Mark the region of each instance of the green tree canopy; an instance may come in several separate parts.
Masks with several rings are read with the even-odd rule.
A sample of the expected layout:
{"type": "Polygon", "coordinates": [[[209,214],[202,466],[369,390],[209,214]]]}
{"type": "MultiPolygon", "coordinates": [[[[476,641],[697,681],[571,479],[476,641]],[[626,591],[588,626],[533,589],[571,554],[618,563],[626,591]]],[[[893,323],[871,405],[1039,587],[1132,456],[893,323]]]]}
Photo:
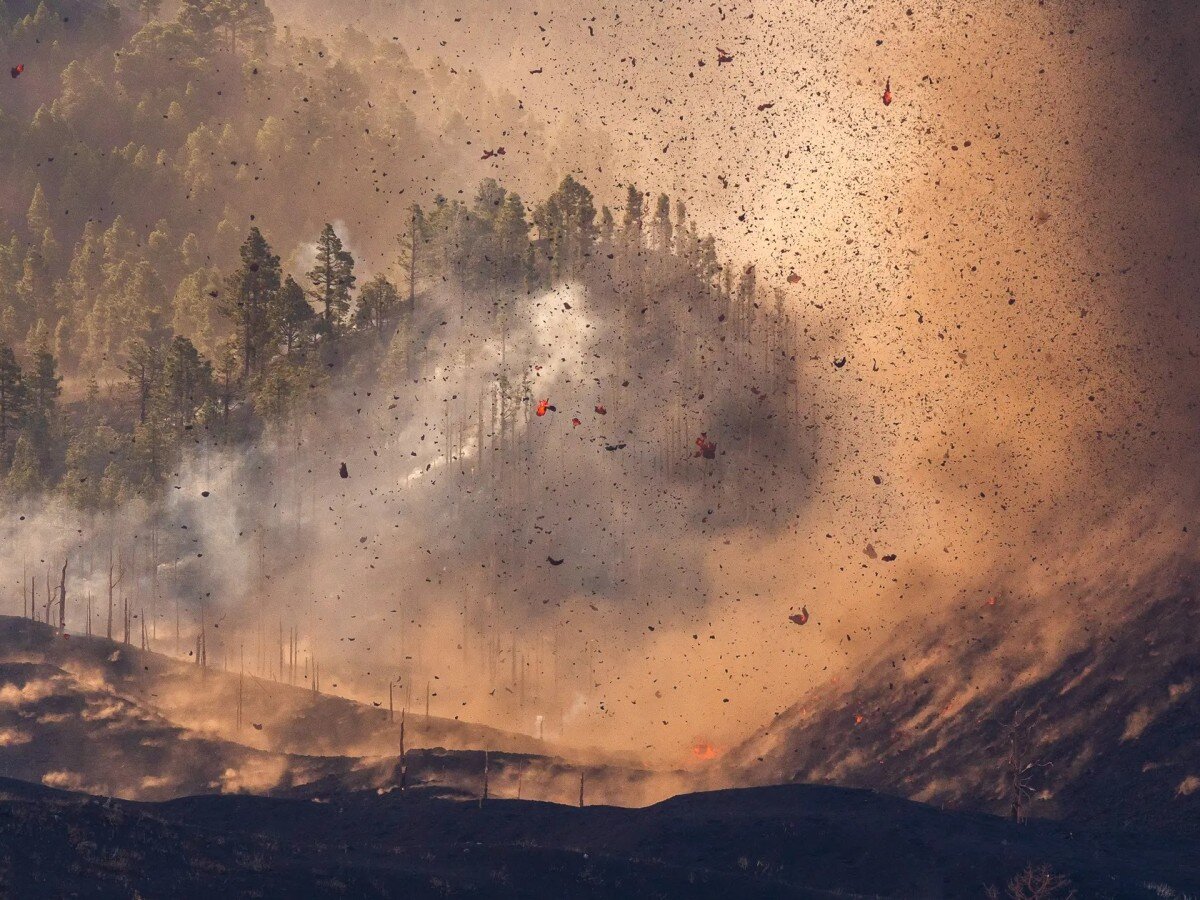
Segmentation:
{"type": "Polygon", "coordinates": [[[329,337],[338,333],[351,306],[351,291],[355,284],[354,261],[350,252],[344,249],[342,242],[331,225],[327,223],[318,238],[316,246],[316,265],[307,275],[313,286],[312,295],[321,307],[323,333],[329,337]]]}
{"type": "Polygon", "coordinates": [[[275,294],[281,288],[281,273],[279,257],[271,252],[271,248],[257,227],[253,227],[240,248],[241,264],[229,279],[221,310],[231,321],[235,329],[236,348],[242,362],[243,376],[247,378],[258,370],[265,351],[271,342],[271,324],[268,312],[275,294]]]}

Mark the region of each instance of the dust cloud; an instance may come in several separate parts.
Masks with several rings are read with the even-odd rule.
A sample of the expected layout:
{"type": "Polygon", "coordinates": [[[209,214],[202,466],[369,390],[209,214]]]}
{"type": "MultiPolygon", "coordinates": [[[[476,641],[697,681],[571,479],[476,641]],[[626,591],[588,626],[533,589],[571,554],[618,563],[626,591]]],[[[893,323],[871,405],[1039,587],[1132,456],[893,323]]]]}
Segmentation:
{"type": "MultiPolygon", "coordinates": [[[[1179,44],[1196,15],[1170,3],[753,3],[727,6],[629,4],[404,9],[381,4],[353,25],[496,78],[561,138],[548,170],[580,173],[603,201],[616,204],[631,181],[681,198],[732,258],[757,262],[762,295],[776,287],[797,328],[790,415],[769,425],[762,456],[750,440],[759,424],[734,368],[712,373],[705,405],[676,433],[654,411],[680,390],[671,360],[611,359],[616,325],[598,288],[573,285],[518,301],[503,341],[484,340],[477,322],[492,300],[444,290],[420,313],[426,353],[419,375],[394,345],[379,348],[378,370],[341,377],[295,431],[271,435],[250,453],[203,452],[188,459],[160,508],[125,510],[112,521],[79,520],[65,510],[32,505],[5,519],[7,592],[13,605],[18,574],[75,554],[74,591],[103,596],[110,540],[163,541],[154,581],[128,586],[170,649],[178,605],[186,655],[204,618],[210,663],[272,672],[281,629],[298,628],[304,668],[320,666],[322,690],[378,701],[397,680],[408,704],[467,719],[674,765],[690,764],[696,743],[722,750],[782,710],[920,634],[960,605],[999,597],[1010,648],[1031,666],[1051,663],[1143,592],[1165,589],[1194,554],[1196,195],[1193,47],[1179,44]],[[494,389],[498,375],[529,382],[528,399],[510,426],[519,458],[495,470],[494,389]],[[707,427],[724,452],[717,467],[688,473],[692,438],[707,427]],[[542,397],[558,408],[545,418],[530,415],[542,397]],[[803,627],[787,620],[804,605],[812,617],[803,627]],[[879,100],[889,77],[894,103],[879,100]]],[[[673,323],[646,328],[645,346],[661,350],[673,323]]],[[[296,24],[320,33],[332,24],[316,17],[296,24]]]]}

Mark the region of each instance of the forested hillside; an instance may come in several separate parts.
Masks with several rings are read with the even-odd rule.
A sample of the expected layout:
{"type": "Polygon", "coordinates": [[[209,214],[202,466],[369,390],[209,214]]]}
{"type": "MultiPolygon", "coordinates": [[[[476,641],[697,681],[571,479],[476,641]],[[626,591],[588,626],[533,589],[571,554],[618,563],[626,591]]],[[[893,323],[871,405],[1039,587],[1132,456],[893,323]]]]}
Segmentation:
{"type": "MultiPolygon", "coordinates": [[[[518,299],[565,280],[583,280],[609,291],[629,333],[669,283],[672,297],[704,314],[705,333],[719,329],[745,341],[756,326],[784,353],[782,308],[758,317],[753,268],[735,274],[719,265],[714,240],[698,235],[683,204],[628,186],[623,210],[599,209],[587,187],[573,177],[545,185],[529,203],[505,186],[502,170],[470,191],[453,188],[481,166],[498,167],[517,154],[503,145],[540,128],[518,101],[446,66],[416,69],[398,41],[377,41],[348,28],[333,47],[291,34],[263,3],[185,0],[172,18],[155,2],[102,6],[65,0],[28,4],[11,1],[0,9],[0,41],[5,58],[24,66],[0,90],[0,151],[5,169],[0,224],[0,471],[10,496],[51,488],[83,508],[109,507],[135,495],[153,496],[184,446],[245,441],[310,409],[323,382],[357,361],[399,359],[408,377],[417,375],[424,333],[413,325],[413,307],[434,292],[481,298],[479,327],[501,333],[518,313],[518,299]]],[[[533,399],[516,372],[497,372],[505,394],[500,418],[533,399]]]]}

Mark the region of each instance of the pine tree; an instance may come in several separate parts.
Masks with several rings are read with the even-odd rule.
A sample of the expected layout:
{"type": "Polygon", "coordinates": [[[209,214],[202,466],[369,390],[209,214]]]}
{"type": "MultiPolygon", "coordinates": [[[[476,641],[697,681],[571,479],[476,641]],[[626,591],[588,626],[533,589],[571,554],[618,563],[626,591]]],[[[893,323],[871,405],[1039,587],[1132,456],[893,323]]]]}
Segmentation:
{"type": "Polygon", "coordinates": [[[32,369],[28,378],[27,390],[29,402],[29,414],[47,423],[53,421],[58,399],[62,392],[61,384],[63,379],[57,372],[57,361],[49,350],[44,346],[35,351],[32,369]]]}
{"type": "Polygon", "coordinates": [[[126,375],[137,393],[139,410],[139,424],[146,421],[150,399],[158,382],[161,361],[157,349],[144,340],[135,340],[126,347],[126,360],[120,370],[126,375]]]}
{"type": "Polygon", "coordinates": [[[269,314],[272,331],[277,341],[281,343],[286,354],[290,356],[293,352],[304,349],[314,319],[316,315],[301,286],[288,274],[281,288],[274,296],[269,308],[269,314]]]}
{"type": "Polygon", "coordinates": [[[396,313],[400,304],[400,296],[395,286],[381,273],[365,284],[361,290],[355,316],[356,324],[361,328],[373,329],[381,334],[385,325],[396,313]]]}
{"type": "Polygon", "coordinates": [[[509,193],[493,223],[493,230],[496,236],[497,272],[501,283],[511,285],[521,284],[525,277],[530,246],[529,241],[530,224],[527,220],[525,207],[518,194],[509,193]]]}
{"type": "Polygon", "coordinates": [[[52,226],[49,205],[46,199],[42,185],[39,181],[35,187],[29,208],[26,214],[26,221],[29,237],[31,242],[42,240],[44,235],[52,226]]]}
{"type": "Polygon", "coordinates": [[[407,290],[410,310],[415,307],[416,288],[417,282],[428,265],[423,251],[429,240],[428,227],[424,213],[419,204],[413,204],[410,213],[410,220],[405,238],[401,245],[400,264],[407,274],[407,290]]]}
{"type": "Polygon", "coordinates": [[[599,232],[601,240],[607,245],[611,244],[614,236],[615,228],[615,221],[612,212],[608,206],[603,206],[601,210],[601,222],[599,232]]]}
{"type": "Polygon", "coordinates": [[[351,306],[350,292],[355,283],[353,256],[343,248],[342,242],[331,225],[326,223],[317,241],[316,267],[307,274],[313,285],[312,296],[321,305],[322,323],[322,332],[328,336],[335,336],[342,326],[343,321],[351,306]]]}
{"type": "Polygon", "coordinates": [[[671,206],[669,198],[666,194],[660,194],[657,200],[653,228],[655,248],[664,253],[670,253],[672,249],[672,239],[673,227],[671,219],[671,206]]]}
{"type": "Polygon", "coordinates": [[[24,419],[27,395],[24,374],[10,346],[0,347],[0,462],[6,464],[10,458],[10,448],[24,419]]]}
{"type": "Polygon", "coordinates": [[[15,495],[26,495],[34,493],[43,487],[42,468],[34,442],[28,434],[22,433],[17,440],[12,459],[5,482],[6,488],[15,495]]]}
{"type": "Polygon", "coordinates": [[[244,378],[249,378],[265,360],[261,359],[270,343],[270,323],[268,312],[272,299],[281,286],[281,274],[279,257],[271,253],[271,249],[258,227],[253,227],[240,249],[241,266],[229,279],[226,296],[221,305],[221,310],[234,324],[236,331],[236,348],[241,359],[244,378]]]}
{"type": "Polygon", "coordinates": [[[182,25],[198,36],[215,36],[222,32],[230,53],[236,53],[239,39],[254,45],[259,45],[274,32],[274,20],[265,0],[183,0],[179,18],[182,25]]]}
{"type": "Polygon", "coordinates": [[[162,356],[161,376],[159,388],[156,392],[156,412],[177,435],[181,435],[195,424],[197,411],[215,392],[211,363],[202,357],[189,339],[183,336],[176,336],[166,348],[162,356]]]}
{"type": "Polygon", "coordinates": [[[158,13],[162,6],[163,0],[137,0],[137,8],[145,23],[149,23],[158,13]]]}
{"type": "Polygon", "coordinates": [[[553,194],[535,211],[534,220],[544,252],[549,260],[552,280],[561,277],[574,277],[581,272],[585,259],[590,256],[595,237],[595,209],[591,192],[571,176],[567,176],[553,194]]]}
{"type": "Polygon", "coordinates": [[[17,285],[17,293],[21,299],[26,316],[21,325],[30,325],[39,316],[51,311],[53,285],[51,273],[46,260],[39,249],[30,249],[25,256],[22,267],[22,273],[17,285]]]}
{"type": "Polygon", "coordinates": [[[632,244],[636,244],[640,246],[643,227],[644,212],[643,207],[643,194],[632,184],[627,187],[627,195],[623,223],[623,228],[626,239],[632,244]]]}

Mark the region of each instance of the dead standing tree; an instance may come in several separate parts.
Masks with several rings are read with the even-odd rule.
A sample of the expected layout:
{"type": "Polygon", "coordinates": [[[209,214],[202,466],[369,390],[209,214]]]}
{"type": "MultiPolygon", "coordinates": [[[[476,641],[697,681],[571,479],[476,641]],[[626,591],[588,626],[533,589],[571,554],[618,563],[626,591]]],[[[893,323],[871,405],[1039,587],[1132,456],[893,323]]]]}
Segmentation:
{"type": "Polygon", "coordinates": [[[405,742],[406,708],[402,708],[400,728],[400,748],[399,771],[399,788],[402,794],[406,791],[406,749],[405,742]]]}
{"type": "Polygon", "coordinates": [[[116,559],[116,577],[114,581],[114,568],[113,553],[110,546],[108,574],[108,609],[106,635],[107,639],[112,640],[113,632],[114,590],[122,581],[124,573],[120,560],[120,553],[118,548],[116,559]]]}
{"type": "Polygon", "coordinates": [[[59,588],[59,615],[58,628],[60,632],[64,632],[66,625],[66,618],[65,613],[67,596],[66,585],[66,577],[68,561],[65,557],[61,572],[59,588]]]}
{"type": "Polygon", "coordinates": [[[489,794],[489,751],[485,749],[483,755],[483,772],[482,791],[479,800],[480,809],[488,798],[489,794]]]}
{"type": "Polygon", "coordinates": [[[1028,817],[1028,805],[1035,793],[1034,777],[1037,771],[1049,767],[1050,763],[1041,761],[1035,757],[1030,733],[1032,729],[1028,719],[1019,722],[1015,719],[1006,730],[1003,738],[1005,751],[1004,793],[1010,804],[1010,818],[1017,823],[1025,822],[1028,817]]]}

